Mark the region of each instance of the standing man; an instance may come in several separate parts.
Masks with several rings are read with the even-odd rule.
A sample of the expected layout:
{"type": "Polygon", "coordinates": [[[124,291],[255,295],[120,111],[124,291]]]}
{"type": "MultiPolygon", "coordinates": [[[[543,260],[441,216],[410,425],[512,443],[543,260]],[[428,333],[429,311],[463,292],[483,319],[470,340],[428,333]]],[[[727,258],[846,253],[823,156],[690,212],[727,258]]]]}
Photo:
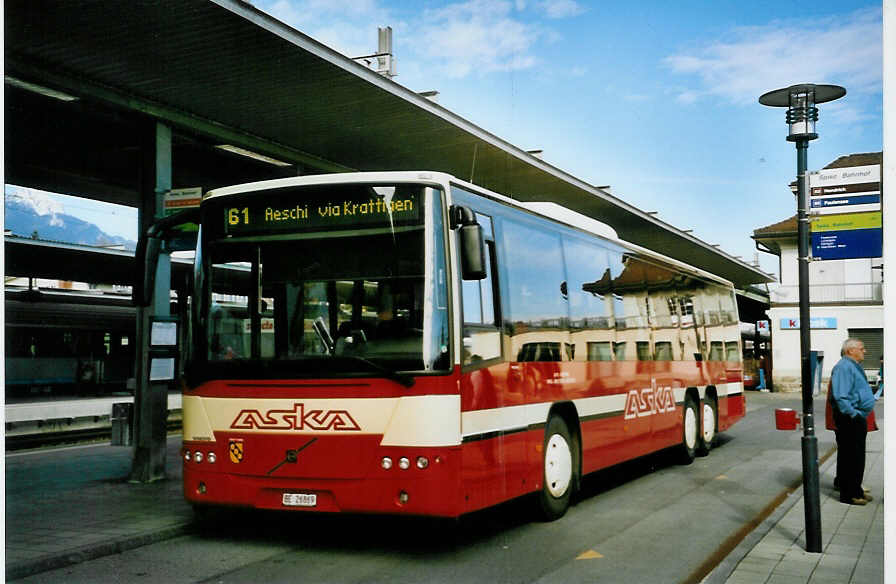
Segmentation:
{"type": "Polygon", "coordinates": [[[847,504],[865,505],[873,498],[864,492],[861,485],[864,472],[867,425],[866,419],[874,406],[875,400],[863,369],[860,364],[864,360],[865,350],[863,342],[857,339],[850,338],[844,342],[841,352],[841,360],[834,366],[831,377],[833,414],[836,426],[837,454],[837,474],[840,490],[840,501],[847,504]]]}

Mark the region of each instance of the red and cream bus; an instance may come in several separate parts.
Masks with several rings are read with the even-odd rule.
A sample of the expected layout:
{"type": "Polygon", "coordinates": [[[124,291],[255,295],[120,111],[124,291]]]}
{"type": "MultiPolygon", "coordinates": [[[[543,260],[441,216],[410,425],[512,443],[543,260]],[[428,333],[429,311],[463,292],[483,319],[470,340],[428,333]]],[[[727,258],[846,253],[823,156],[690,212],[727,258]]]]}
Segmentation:
{"type": "Polygon", "coordinates": [[[711,448],[717,434],[745,415],[740,338],[733,285],[708,273],[622,241],[605,225],[551,204],[524,204],[437,172],[378,172],[299,177],[214,189],[202,200],[196,257],[191,342],[186,354],[183,418],[184,494],[196,506],[239,506],[272,509],[390,513],[454,517],[534,492],[544,518],[562,517],[584,474],[662,449],[677,447],[685,463],[711,448]]]}

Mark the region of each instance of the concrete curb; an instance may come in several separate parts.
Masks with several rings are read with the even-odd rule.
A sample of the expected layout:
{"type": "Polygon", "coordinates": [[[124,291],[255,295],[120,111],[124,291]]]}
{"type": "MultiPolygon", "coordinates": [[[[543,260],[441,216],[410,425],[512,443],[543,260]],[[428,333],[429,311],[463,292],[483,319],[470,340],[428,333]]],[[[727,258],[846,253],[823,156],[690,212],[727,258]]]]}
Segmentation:
{"type": "MultiPolygon", "coordinates": [[[[699,584],[725,584],[738,565],[796,504],[803,499],[802,478],[796,488],[791,491],[789,489],[784,491],[785,497],[782,501],[759,525],[746,535],[734,549],[702,580],[699,584]]],[[[832,456],[836,451],[836,445],[821,457],[822,463],[818,470],[820,475],[824,469],[836,462],[836,458],[832,456]]]]}
{"type": "Polygon", "coordinates": [[[6,566],[5,577],[8,582],[43,572],[49,571],[115,554],[191,533],[194,528],[192,522],[184,522],[167,527],[134,535],[130,535],[53,554],[48,554],[37,559],[19,562],[6,566]]]}

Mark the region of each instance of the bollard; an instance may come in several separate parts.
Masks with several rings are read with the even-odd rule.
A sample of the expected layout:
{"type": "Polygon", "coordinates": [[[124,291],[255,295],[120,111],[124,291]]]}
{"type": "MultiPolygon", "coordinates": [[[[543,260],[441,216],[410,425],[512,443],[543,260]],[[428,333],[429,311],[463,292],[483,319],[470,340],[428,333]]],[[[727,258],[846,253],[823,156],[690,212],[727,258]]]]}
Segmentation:
{"type": "Polygon", "coordinates": [[[800,419],[796,411],[790,408],[777,408],[775,411],[775,415],[776,429],[781,430],[797,430],[800,425],[800,419]]]}
{"type": "Polygon", "coordinates": [[[133,431],[133,404],[128,402],[113,403],[112,408],[111,423],[112,427],[111,440],[111,445],[116,446],[128,446],[132,445],[133,431]]]}

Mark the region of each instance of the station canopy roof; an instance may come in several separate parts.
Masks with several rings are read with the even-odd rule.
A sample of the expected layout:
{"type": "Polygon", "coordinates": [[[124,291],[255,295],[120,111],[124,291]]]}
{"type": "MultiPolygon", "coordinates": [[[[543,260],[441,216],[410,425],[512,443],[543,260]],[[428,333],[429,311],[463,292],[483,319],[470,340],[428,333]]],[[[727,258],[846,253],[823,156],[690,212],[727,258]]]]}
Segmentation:
{"type": "Polygon", "coordinates": [[[521,201],[554,201],[611,225],[622,238],[725,277],[740,287],[774,280],[759,269],[650,215],[497,137],[426,98],[344,56],[246,3],[236,0],[159,0],[151,2],[104,2],[80,0],[9,0],[5,1],[5,182],[139,207],[147,129],[159,120],[172,128],[173,186],[209,189],[228,184],[309,173],[361,170],[429,170],[446,172],[521,201]],[[220,149],[221,145],[237,146],[284,163],[261,162],[220,149]]]}

